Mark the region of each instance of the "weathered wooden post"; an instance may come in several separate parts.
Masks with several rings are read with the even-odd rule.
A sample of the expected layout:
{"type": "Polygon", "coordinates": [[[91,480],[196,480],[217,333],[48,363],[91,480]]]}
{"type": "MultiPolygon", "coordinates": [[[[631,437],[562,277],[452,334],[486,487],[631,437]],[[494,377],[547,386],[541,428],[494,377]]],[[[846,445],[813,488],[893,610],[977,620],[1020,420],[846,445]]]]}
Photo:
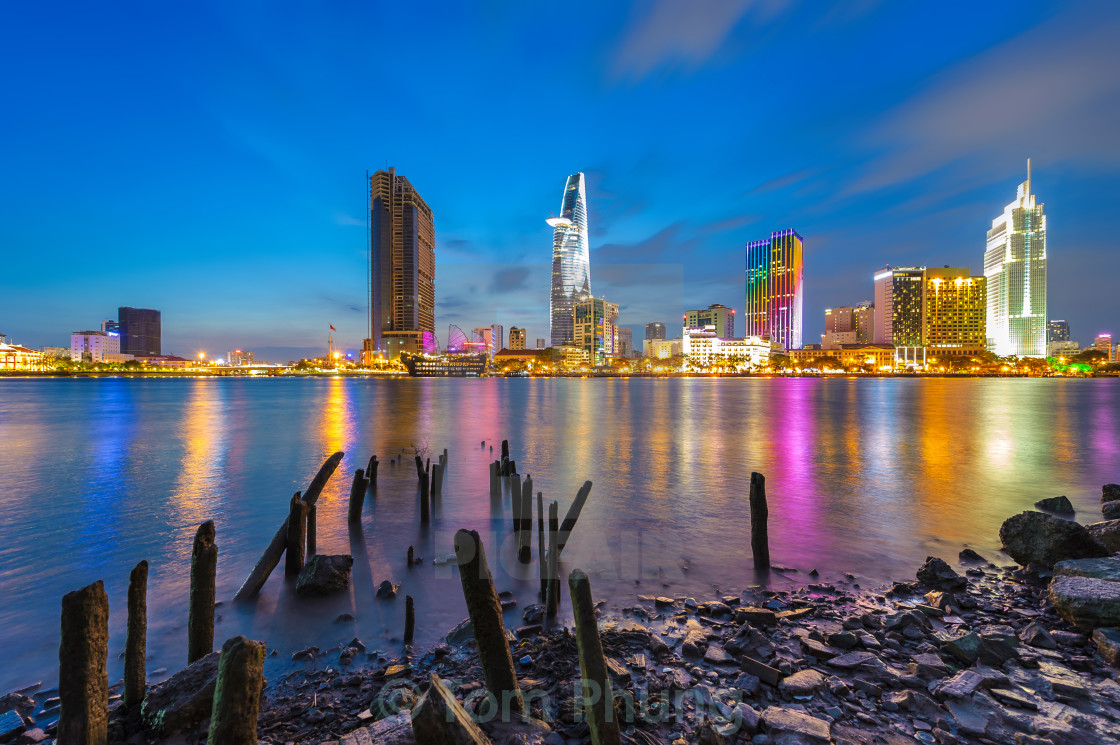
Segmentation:
{"type": "Polygon", "coordinates": [[[546,598],[546,582],[547,562],[545,549],[544,526],[543,492],[537,492],[538,540],[539,577],[540,583],[539,599],[543,603],[546,598]]]}
{"type": "Polygon", "coordinates": [[[559,529],[558,544],[558,552],[562,552],[567,543],[572,531],[585,504],[592,486],[592,481],[585,481],[578,491],[576,496],[566,515],[564,520],[559,529]]]}
{"type": "Polygon", "coordinates": [[[285,549],[285,575],[290,577],[298,575],[302,569],[305,562],[305,555],[306,519],[307,505],[303,502],[298,492],[291,498],[287,532],[287,537],[285,549]]]}
{"type": "Polygon", "coordinates": [[[490,481],[490,497],[500,497],[500,487],[498,477],[498,464],[494,462],[489,463],[490,481]]]}
{"type": "Polygon", "coordinates": [[[82,745],[104,745],[107,741],[108,719],[108,685],[107,666],[108,644],[108,600],[102,581],[99,581],[63,596],[61,606],[61,637],[59,649],[59,677],[58,688],[60,706],[57,733],[59,743],[78,743],[82,745]]]}
{"type": "Polygon", "coordinates": [[[546,616],[552,618],[556,616],[559,599],[558,559],[559,555],[558,536],[559,528],[558,503],[554,500],[549,507],[549,541],[547,569],[546,604],[546,616]]]}
{"type": "Polygon", "coordinates": [[[414,601],[412,595],[406,595],[405,604],[405,621],[403,641],[406,645],[411,644],[413,640],[415,620],[414,609],[414,601]]]}
{"type": "Polygon", "coordinates": [[[433,466],[431,474],[431,480],[430,493],[434,503],[441,495],[441,476],[442,468],[438,463],[433,466]]]}
{"type": "Polygon", "coordinates": [[[569,576],[568,582],[576,629],[576,637],[581,676],[582,697],[593,745],[621,745],[621,737],[618,723],[614,715],[613,695],[594,611],[594,606],[588,577],[582,570],[576,569],[569,576]]]}
{"type": "MultiPolygon", "coordinates": [[[[288,519],[284,520],[258,561],[234,597],[234,602],[244,602],[256,596],[284,554],[287,542],[288,519]]],[[[309,505],[315,504],[325,485],[345,454],[340,451],[331,455],[321,467],[303,495],[303,501],[309,505]]]]}
{"type": "Polygon", "coordinates": [[[365,477],[368,483],[376,490],[377,480],[377,474],[379,463],[376,454],[372,454],[366,467],[365,477]]]}
{"type": "Polygon", "coordinates": [[[750,489],[749,498],[751,517],[751,543],[755,566],[756,570],[767,570],[770,566],[767,526],[768,512],[765,490],[765,478],[763,474],[756,472],[752,472],[750,482],[750,489]]]}
{"type": "Polygon", "coordinates": [[[508,461],[510,455],[509,444],[508,440],[503,440],[501,447],[501,457],[503,462],[508,461]]]}
{"type": "Polygon", "coordinates": [[[123,704],[128,709],[141,704],[146,694],[146,592],[148,573],[148,561],[140,561],[131,572],[128,593],[128,610],[124,668],[123,704]]]}
{"type": "Polygon", "coordinates": [[[424,469],[423,460],[418,453],[414,458],[415,465],[418,479],[422,479],[426,476],[424,469]]]}
{"type": "Polygon", "coordinates": [[[514,535],[519,537],[521,525],[521,490],[522,482],[519,474],[514,473],[510,476],[509,481],[511,497],[512,517],[512,531],[514,535]]]}
{"type": "Polygon", "coordinates": [[[364,501],[366,489],[368,483],[365,478],[363,470],[359,469],[355,471],[350,491],[349,498],[348,522],[360,522],[364,501]]]}
{"type": "Polygon", "coordinates": [[[306,504],[306,556],[309,557],[316,553],[317,529],[316,504],[306,504]]]}
{"type": "Polygon", "coordinates": [[[531,559],[532,515],[532,489],[533,485],[531,477],[527,476],[524,484],[520,486],[520,508],[519,512],[520,520],[518,537],[519,551],[519,561],[523,564],[529,564],[531,559]]]}
{"type": "Polygon", "coordinates": [[[524,705],[518,685],[502,616],[501,606],[486,559],[482,542],[477,531],[458,530],[455,536],[455,548],[461,581],[468,611],[478,648],[479,657],[487,688],[504,710],[507,701],[518,712],[523,711],[524,705]]]}
{"type": "Polygon", "coordinates": [[[429,481],[426,474],[422,474],[419,481],[420,493],[420,518],[422,523],[427,523],[430,519],[429,481]]]}
{"type": "Polygon", "coordinates": [[[415,564],[414,555],[414,549],[413,545],[409,545],[407,552],[407,566],[411,567],[415,564]]]}
{"type": "Polygon", "coordinates": [[[228,745],[233,743],[254,745],[258,742],[257,735],[260,694],[263,684],[263,663],[265,658],[266,646],[264,642],[248,640],[245,636],[236,636],[224,642],[220,655],[207,744],[212,745],[228,745]]]}
{"type": "Polygon", "coordinates": [[[188,626],[188,665],[213,651],[217,547],[215,543],[215,529],[213,521],[206,521],[197,530],[193,546],[191,563],[188,626]]]}

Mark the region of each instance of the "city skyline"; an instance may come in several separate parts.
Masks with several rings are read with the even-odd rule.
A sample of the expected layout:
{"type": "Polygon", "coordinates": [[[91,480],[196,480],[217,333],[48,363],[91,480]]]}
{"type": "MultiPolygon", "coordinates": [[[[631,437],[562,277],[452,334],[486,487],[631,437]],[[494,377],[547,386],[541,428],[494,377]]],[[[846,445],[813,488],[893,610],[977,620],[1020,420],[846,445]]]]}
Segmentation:
{"type": "Polygon", "coordinates": [[[121,303],[162,309],[164,349],[180,355],[238,347],[266,350],[263,357],[295,358],[324,349],[328,323],[338,328],[338,344],[357,352],[366,332],[364,207],[354,185],[364,171],[393,165],[418,185],[436,216],[436,274],[457,279],[438,285],[434,328],[502,323],[542,337],[549,319],[540,297],[549,280],[540,253],[559,175],[585,172],[596,293],[619,303],[624,323],[641,335],[644,324],[719,302],[741,310],[741,244],[777,225],[793,225],[807,238],[804,342],[817,339],[825,308],[871,299],[869,273],[884,265],[965,266],[979,274],[982,238],[1031,156],[1036,190],[1056,221],[1048,284],[1047,313],[1068,320],[1082,344],[1114,326],[1108,285],[1120,266],[1108,219],[1117,160],[1110,136],[1120,109],[1120,59],[1110,40],[1120,28],[1120,10],[1102,2],[1059,8],[1039,3],[999,3],[973,8],[967,25],[934,8],[819,9],[795,3],[766,15],[750,4],[682,17],[670,2],[617,8],[590,8],[569,52],[556,59],[509,39],[544,39],[547,12],[530,8],[500,16],[459,9],[433,24],[423,42],[382,29],[410,27],[410,9],[362,9],[343,19],[317,8],[268,19],[235,7],[153,8],[120,21],[78,6],[61,27],[43,8],[16,7],[2,35],[1,56],[22,74],[9,81],[13,116],[0,124],[13,149],[0,219],[8,287],[0,299],[0,322],[8,336],[30,346],[65,345],[70,331],[92,327],[121,303]],[[430,88],[421,99],[396,81],[388,94],[419,102],[417,125],[406,131],[378,118],[372,98],[339,94],[362,84],[371,44],[406,59],[421,58],[430,88]],[[855,52],[903,26],[939,43],[867,54],[855,52]],[[450,59],[464,77],[488,81],[518,61],[501,93],[468,91],[441,75],[450,59]],[[760,104],[796,107],[794,120],[746,115],[760,104]],[[1028,105],[1035,82],[1024,70],[1046,73],[1047,107],[1028,105]],[[494,41],[484,49],[462,46],[463,28],[494,41]],[[683,102],[656,122],[644,113],[665,100],[683,102]],[[795,53],[778,42],[795,30],[807,42],[795,53]],[[62,172],[97,181],[74,194],[62,172]],[[66,112],[80,104],[85,126],[75,131],[66,112]],[[192,64],[194,47],[221,48],[192,64]],[[571,113],[557,117],[556,99],[562,93],[571,113]],[[143,58],[143,76],[122,75],[143,58]],[[515,104],[503,98],[510,86],[521,92],[515,104]],[[703,138],[682,136],[702,125],[703,138]]]}

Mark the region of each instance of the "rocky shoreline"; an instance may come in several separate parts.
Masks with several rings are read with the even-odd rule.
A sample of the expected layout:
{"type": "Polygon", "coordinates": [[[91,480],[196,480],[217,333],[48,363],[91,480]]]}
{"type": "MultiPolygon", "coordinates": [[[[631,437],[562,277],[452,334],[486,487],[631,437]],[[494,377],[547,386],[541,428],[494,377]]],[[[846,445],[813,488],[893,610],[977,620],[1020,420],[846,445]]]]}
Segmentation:
{"type": "MultiPolygon", "coordinates": [[[[1120,741],[1120,632],[1120,558],[1105,541],[1120,524],[1084,526],[1044,512],[1027,512],[1009,519],[1000,533],[1007,551],[1020,565],[997,566],[965,548],[954,566],[931,556],[910,581],[864,589],[850,576],[839,582],[812,582],[791,591],[752,587],[716,598],[640,596],[619,614],[600,614],[599,626],[624,742],[716,745],[723,743],[952,744],[1074,745],[1120,741]]],[[[570,629],[542,626],[542,608],[530,605],[519,613],[525,625],[508,632],[516,672],[533,719],[528,723],[502,723],[489,709],[470,623],[461,624],[434,648],[394,658],[367,652],[359,640],[331,650],[308,649],[293,655],[301,667],[268,681],[262,694],[257,733],[262,743],[299,745],[433,742],[415,735],[409,714],[437,675],[482,728],[478,735],[496,743],[570,745],[592,741],[581,708],[576,640],[570,629]]],[[[151,688],[142,708],[126,712],[112,687],[109,743],[206,743],[218,656],[216,652],[151,688]]],[[[52,691],[25,690],[0,698],[0,742],[52,742],[55,732],[36,723],[50,718],[52,691]]],[[[1120,488],[1109,484],[1101,495],[1106,517],[1116,513],[1120,488]]],[[[480,741],[464,729],[462,743],[480,741]]]]}

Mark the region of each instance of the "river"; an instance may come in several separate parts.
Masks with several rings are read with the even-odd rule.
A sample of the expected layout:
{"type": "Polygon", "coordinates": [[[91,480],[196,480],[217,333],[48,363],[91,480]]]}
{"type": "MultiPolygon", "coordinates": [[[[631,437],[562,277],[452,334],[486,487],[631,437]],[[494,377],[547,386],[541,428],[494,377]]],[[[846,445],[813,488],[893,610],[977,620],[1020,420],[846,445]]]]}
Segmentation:
{"type": "Polygon", "coordinates": [[[747,493],[752,470],[766,474],[772,562],[799,570],[790,580],[803,582],[814,567],[826,578],[848,570],[869,583],[909,577],[928,553],[952,560],[963,545],[996,559],[999,523],[1040,498],[1066,494],[1084,523],[1099,520],[1100,486],[1120,479],[1120,387],[1115,379],[572,379],[64,378],[0,380],[0,685],[0,692],[56,677],[60,598],[66,592],[102,578],[110,599],[110,680],[120,679],[129,570],[141,559],[149,560],[149,670],[177,670],[185,664],[190,552],[195,529],[204,520],[215,520],[219,550],[217,643],[239,633],[267,640],[285,658],[311,644],[326,648],[359,636],[371,650],[398,651],[406,593],[416,597],[418,644],[431,645],[466,614],[456,570],[431,560],[451,553],[453,532],[463,526],[481,531],[499,588],[515,592],[519,606],[505,617],[515,627],[537,588],[536,549],[531,567],[518,566],[511,543],[509,502],[492,511],[487,468],[507,438],[520,471],[564,512],[585,479],[595,486],[562,559],[563,573],[580,566],[591,574],[594,594],[618,610],[642,594],[714,596],[753,584],[747,493]],[[305,487],[324,459],[338,449],[347,455],[318,502],[318,551],[356,556],[351,592],[321,601],[297,598],[278,567],[255,604],[234,607],[228,602],[286,515],[291,494],[305,487]],[[420,526],[413,451],[435,456],[445,447],[450,455],[443,497],[428,526],[420,526]],[[368,498],[360,533],[347,530],[346,506],[352,474],[374,453],[381,459],[377,495],[368,498]],[[396,601],[377,600],[373,588],[387,578],[402,585],[396,601]],[[425,562],[409,569],[405,552],[411,543],[425,562]]]}

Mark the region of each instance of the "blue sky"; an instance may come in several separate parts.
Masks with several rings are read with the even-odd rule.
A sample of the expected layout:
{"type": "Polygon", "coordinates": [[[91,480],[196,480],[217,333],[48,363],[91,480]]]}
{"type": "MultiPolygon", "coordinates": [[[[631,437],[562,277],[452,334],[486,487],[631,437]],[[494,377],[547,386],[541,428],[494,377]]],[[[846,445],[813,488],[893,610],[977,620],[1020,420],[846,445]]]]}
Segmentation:
{"type": "Polygon", "coordinates": [[[805,237],[805,338],[823,331],[823,308],[872,298],[872,272],[887,263],[981,267],[985,232],[1025,176],[1025,160],[1033,157],[1035,191],[1049,214],[1049,315],[1070,320],[1075,338],[1086,342],[1103,329],[1120,333],[1118,203],[1120,177],[1120,3],[922,3],[659,0],[634,3],[416,4],[253,2],[197,3],[8,3],[0,12],[0,139],[5,144],[0,194],[0,331],[27,345],[67,344],[69,331],[95,326],[122,304],[163,310],[164,350],[180,354],[250,347],[278,359],[322,350],[330,323],[344,346],[358,347],[366,329],[365,172],[393,165],[417,187],[435,212],[437,240],[437,335],[444,341],[448,324],[524,326],[530,339],[547,336],[551,232],[543,219],[558,209],[565,178],[579,169],[588,177],[593,292],[620,303],[622,323],[637,330],[653,319],[674,324],[686,308],[721,303],[743,310],[744,242],[793,226],[805,237]]]}

